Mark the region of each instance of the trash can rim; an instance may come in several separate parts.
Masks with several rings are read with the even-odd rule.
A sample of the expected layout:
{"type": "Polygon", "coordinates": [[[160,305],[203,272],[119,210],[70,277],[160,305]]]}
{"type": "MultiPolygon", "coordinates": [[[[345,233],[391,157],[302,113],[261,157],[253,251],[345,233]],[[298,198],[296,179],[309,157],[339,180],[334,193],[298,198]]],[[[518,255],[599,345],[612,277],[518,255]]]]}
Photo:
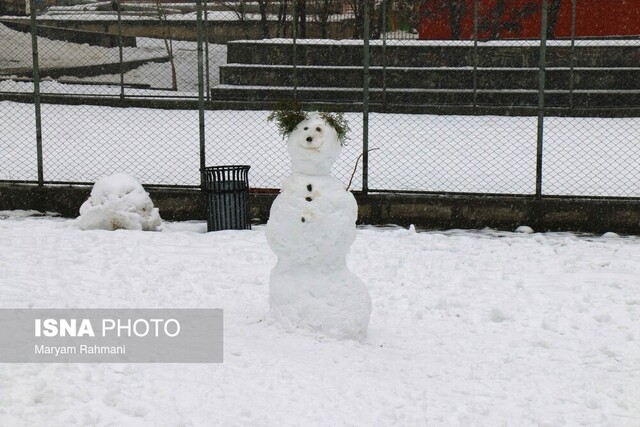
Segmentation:
{"type": "Polygon", "coordinates": [[[249,169],[252,167],[249,165],[220,165],[216,166],[207,166],[203,168],[199,169],[202,171],[206,171],[209,170],[227,168],[240,168],[245,169],[245,168],[249,169]]]}

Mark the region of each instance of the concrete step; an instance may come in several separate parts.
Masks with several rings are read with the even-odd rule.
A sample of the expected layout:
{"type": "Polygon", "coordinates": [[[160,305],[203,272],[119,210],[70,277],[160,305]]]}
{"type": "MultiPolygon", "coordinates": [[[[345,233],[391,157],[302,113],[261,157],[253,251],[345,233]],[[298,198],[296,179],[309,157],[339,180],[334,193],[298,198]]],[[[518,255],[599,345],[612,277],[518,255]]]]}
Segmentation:
{"type": "MultiPolygon", "coordinates": [[[[212,101],[278,102],[293,99],[297,96],[298,101],[307,103],[356,104],[362,103],[363,91],[359,88],[307,88],[301,87],[297,89],[295,95],[292,87],[257,86],[250,87],[220,85],[211,89],[212,101]]],[[[370,99],[371,103],[409,106],[428,105],[474,105],[474,90],[463,89],[455,90],[420,89],[390,89],[386,91],[376,88],[370,91],[370,99]]],[[[622,91],[593,91],[575,90],[572,95],[567,90],[550,90],[545,92],[545,106],[550,107],[568,107],[573,97],[573,108],[602,108],[637,107],[640,103],[640,90],[622,91]]],[[[476,104],[487,106],[519,106],[536,107],[538,103],[538,93],[534,90],[478,90],[476,96],[476,104]]]]}
{"type": "MultiPolygon", "coordinates": [[[[278,65],[274,66],[262,65],[230,64],[220,67],[220,83],[226,85],[253,86],[343,87],[348,88],[363,86],[363,67],[307,66],[298,66],[295,74],[292,66],[278,65]]],[[[394,88],[419,89],[472,89],[474,85],[474,71],[472,67],[404,68],[390,67],[385,70],[380,67],[372,67],[370,71],[371,87],[381,87],[394,88]]],[[[576,68],[572,71],[568,68],[549,68],[546,73],[546,88],[555,90],[570,89],[571,76],[573,73],[573,89],[596,90],[623,90],[640,89],[640,67],[638,68],[576,68]]],[[[477,88],[491,90],[510,90],[527,89],[534,90],[538,88],[539,71],[535,68],[478,68],[476,76],[477,80],[477,88]]]]}
{"type": "MultiPolygon", "coordinates": [[[[476,58],[472,42],[444,42],[438,43],[423,41],[389,41],[385,48],[380,40],[370,42],[370,65],[375,66],[418,67],[452,67],[473,66],[476,58]]],[[[613,41],[606,45],[593,45],[586,41],[578,41],[572,52],[569,41],[550,41],[547,47],[547,67],[636,67],[640,62],[640,49],[637,42],[630,42],[626,45],[621,41],[613,41]]],[[[347,40],[342,41],[326,40],[299,40],[296,46],[297,65],[323,65],[344,66],[361,65],[363,61],[363,47],[361,41],[347,40]]],[[[291,40],[263,40],[228,42],[228,63],[280,65],[293,64],[293,48],[291,40]]],[[[539,47],[535,41],[522,41],[517,44],[494,42],[480,43],[478,47],[478,67],[537,67],[539,63],[539,47]]]]}
{"type": "MultiPolygon", "coordinates": [[[[384,48],[379,41],[371,41],[370,98],[372,104],[391,106],[397,111],[417,111],[429,107],[470,109],[474,105],[500,109],[501,114],[510,114],[514,107],[533,115],[538,104],[539,48],[537,42],[499,43],[481,43],[476,53],[471,42],[391,42],[384,48]],[[475,73],[473,65],[476,60],[478,67],[475,73]]],[[[228,65],[220,68],[220,85],[212,90],[213,101],[271,103],[294,98],[293,85],[298,87],[295,95],[300,102],[358,106],[363,101],[363,50],[361,41],[336,41],[301,40],[296,46],[296,74],[293,65],[293,48],[290,40],[233,41],[228,47],[228,65]]],[[[620,42],[581,42],[572,49],[567,41],[552,41],[548,47],[545,102],[546,107],[564,109],[572,105],[571,114],[597,109],[599,114],[623,108],[630,114],[636,114],[640,101],[640,50],[634,41],[624,45],[620,42]]]]}

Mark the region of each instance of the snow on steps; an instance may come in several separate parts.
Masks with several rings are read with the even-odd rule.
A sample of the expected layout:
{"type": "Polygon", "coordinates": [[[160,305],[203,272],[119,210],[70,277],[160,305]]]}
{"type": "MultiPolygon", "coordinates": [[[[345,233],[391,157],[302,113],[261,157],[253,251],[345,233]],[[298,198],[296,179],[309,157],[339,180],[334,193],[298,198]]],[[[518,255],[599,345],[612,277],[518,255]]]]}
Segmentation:
{"type": "MultiPolygon", "coordinates": [[[[437,105],[472,105],[474,81],[478,90],[475,99],[477,105],[510,107],[514,106],[537,107],[538,68],[538,45],[530,42],[480,44],[478,51],[478,70],[474,73],[474,52],[472,44],[462,42],[442,44],[414,42],[389,44],[383,60],[383,47],[375,41],[371,48],[371,102],[385,102],[396,106],[437,105]]],[[[228,45],[228,64],[220,68],[220,85],[212,89],[212,100],[228,101],[270,102],[293,98],[293,86],[297,84],[297,94],[302,102],[362,103],[362,45],[356,41],[335,42],[304,40],[297,47],[297,63],[294,71],[291,45],[282,40],[233,42],[228,45]]],[[[572,100],[574,108],[604,108],[617,107],[632,108],[640,105],[640,49],[633,43],[625,44],[619,41],[613,44],[588,42],[577,43],[572,69],[571,46],[565,42],[552,41],[548,49],[546,104],[551,107],[568,107],[572,100]]]]}

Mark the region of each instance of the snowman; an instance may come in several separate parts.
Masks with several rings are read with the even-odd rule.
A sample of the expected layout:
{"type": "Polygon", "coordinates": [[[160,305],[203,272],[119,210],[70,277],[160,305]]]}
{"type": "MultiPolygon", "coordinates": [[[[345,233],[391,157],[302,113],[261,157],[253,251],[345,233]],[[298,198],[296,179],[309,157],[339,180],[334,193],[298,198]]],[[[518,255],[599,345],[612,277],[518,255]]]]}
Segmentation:
{"type": "Polygon", "coordinates": [[[281,192],[273,202],[266,232],[268,243],[279,259],[270,276],[270,308],[273,319],[291,328],[301,327],[340,339],[361,339],[365,337],[371,310],[371,301],[367,289],[359,278],[347,268],[346,256],[356,236],[357,204],[352,194],[344,189],[342,182],[330,175],[331,168],[341,150],[347,127],[341,115],[295,111],[281,111],[273,114],[269,119],[277,119],[282,134],[288,136],[287,149],[291,159],[292,173],[283,183],[281,192]]]}

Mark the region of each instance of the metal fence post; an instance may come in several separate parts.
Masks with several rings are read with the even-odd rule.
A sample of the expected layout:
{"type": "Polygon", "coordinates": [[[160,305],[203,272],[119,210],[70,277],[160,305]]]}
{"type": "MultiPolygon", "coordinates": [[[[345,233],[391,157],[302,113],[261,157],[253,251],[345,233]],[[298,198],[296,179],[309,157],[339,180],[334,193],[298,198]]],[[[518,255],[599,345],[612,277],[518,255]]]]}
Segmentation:
{"type": "Polygon", "coordinates": [[[198,101],[199,123],[200,164],[201,187],[203,190],[205,185],[204,178],[204,171],[206,159],[205,119],[204,114],[204,89],[203,64],[202,9],[202,0],[196,0],[197,18],[197,55],[198,77],[198,101]]]}
{"type": "Polygon", "coordinates": [[[208,0],[204,0],[204,13],[205,35],[204,43],[205,53],[205,68],[206,90],[206,96],[207,102],[211,100],[210,72],[209,46],[209,32],[208,9],[208,0]]]}
{"type": "Polygon", "coordinates": [[[293,12],[292,35],[292,55],[293,77],[292,75],[293,83],[293,90],[294,100],[297,101],[298,99],[297,86],[298,86],[297,71],[297,38],[298,14],[297,8],[298,2],[295,0],[293,3],[293,12]]]}
{"type": "Polygon", "coordinates": [[[124,75],[123,52],[122,34],[121,11],[121,0],[116,0],[117,15],[118,37],[119,56],[120,70],[120,98],[123,99],[125,95],[124,90],[124,75]]]}
{"type": "Polygon", "coordinates": [[[539,199],[542,195],[543,154],[544,138],[544,111],[545,101],[544,97],[546,72],[546,53],[547,31],[548,9],[548,0],[542,0],[541,5],[541,23],[540,46],[539,76],[538,83],[538,108],[537,131],[536,171],[536,181],[535,196],[539,199]]]}
{"type": "Polygon", "coordinates": [[[572,7],[571,30],[571,59],[570,66],[569,89],[569,103],[570,109],[573,109],[574,75],[574,71],[576,59],[575,54],[576,23],[576,0],[572,0],[572,7]]]}
{"type": "Polygon", "coordinates": [[[478,22],[479,4],[479,0],[474,0],[474,7],[473,36],[474,40],[473,67],[473,107],[475,108],[477,105],[477,93],[478,79],[477,75],[479,62],[478,43],[478,22]]]}
{"type": "Polygon", "coordinates": [[[367,195],[368,189],[368,167],[369,123],[370,69],[370,53],[369,49],[370,29],[370,5],[369,0],[365,0],[364,4],[363,47],[363,161],[362,184],[362,192],[367,195]]]}
{"type": "Polygon", "coordinates": [[[37,162],[37,167],[38,185],[43,187],[44,183],[43,162],[42,133],[41,110],[40,81],[39,58],[38,50],[37,28],[35,0],[30,0],[30,10],[31,32],[32,50],[33,72],[34,98],[35,114],[36,136],[37,162]]]}
{"type": "Polygon", "coordinates": [[[383,87],[382,98],[383,107],[386,112],[387,102],[387,57],[386,53],[387,41],[387,9],[388,5],[387,0],[383,0],[382,7],[382,61],[383,71],[382,81],[383,87]]]}

